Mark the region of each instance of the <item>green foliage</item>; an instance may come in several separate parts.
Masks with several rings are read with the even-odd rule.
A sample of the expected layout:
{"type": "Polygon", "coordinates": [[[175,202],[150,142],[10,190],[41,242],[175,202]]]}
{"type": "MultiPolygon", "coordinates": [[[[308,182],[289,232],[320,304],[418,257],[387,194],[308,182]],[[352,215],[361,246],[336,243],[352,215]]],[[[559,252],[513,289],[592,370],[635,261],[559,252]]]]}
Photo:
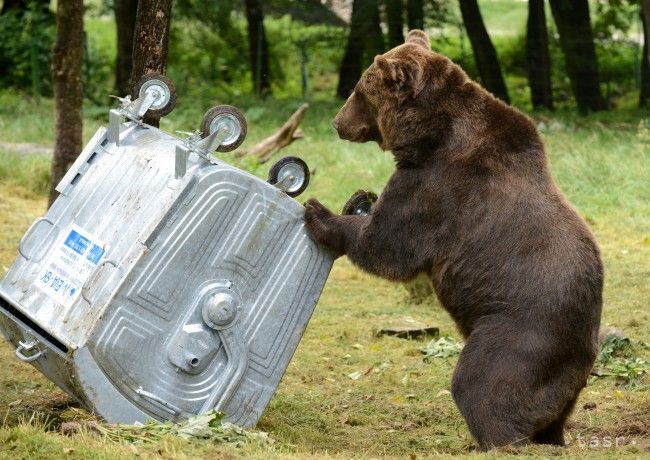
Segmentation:
{"type": "MultiPolygon", "coordinates": [[[[173,20],[170,43],[168,72],[180,92],[199,90],[225,98],[252,93],[246,17],[235,8],[236,2],[216,2],[208,4],[194,0],[183,0],[176,11],[180,19],[173,20]]],[[[302,93],[302,67],[304,67],[309,87],[316,93],[332,98],[342,51],[340,45],[348,33],[341,27],[317,24],[309,26],[286,15],[278,18],[266,16],[265,27],[269,47],[274,96],[279,97],[299,97],[302,93]]]]}
{"type": "Polygon", "coordinates": [[[593,28],[596,39],[600,40],[613,39],[617,34],[622,35],[626,35],[635,24],[639,22],[640,4],[640,0],[603,0],[595,2],[595,18],[593,22],[593,28]]]}
{"type": "Polygon", "coordinates": [[[51,95],[51,75],[50,71],[55,30],[53,15],[36,3],[30,3],[27,10],[23,12],[11,10],[0,17],[0,70],[0,87],[10,87],[29,90],[33,96],[41,95],[51,95]]]}
{"type": "Polygon", "coordinates": [[[463,348],[463,344],[454,340],[454,339],[448,336],[444,336],[437,339],[432,340],[424,347],[419,350],[425,355],[422,359],[426,362],[430,362],[432,358],[443,358],[445,359],[459,355],[463,348]]]}
{"type": "Polygon", "coordinates": [[[638,87],[640,80],[641,58],[642,47],[631,34],[641,32],[640,10],[638,0],[604,0],[595,3],[593,24],[594,36],[601,80],[603,84],[604,94],[611,106],[617,98],[638,87]]]}
{"type": "Polygon", "coordinates": [[[226,443],[238,446],[253,440],[262,444],[271,444],[272,440],[263,432],[248,431],[229,423],[223,421],[224,414],[216,410],[192,417],[179,424],[171,422],[157,422],[152,420],[142,425],[106,425],[93,421],[81,422],[79,428],[85,428],[97,432],[110,441],[116,443],[128,442],[138,444],[157,442],[161,440],[166,436],[175,436],[187,440],[194,439],[209,440],[216,443],[226,443]]]}
{"type": "Polygon", "coordinates": [[[109,53],[104,48],[99,45],[94,37],[86,35],[84,51],[84,59],[82,71],[84,97],[95,104],[104,106],[108,99],[107,95],[113,94],[114,67],[114,61],[109,53]]]}
{"type": "Polygon", "coordinates": [[[627,388],[634,390],[643,389],[641,381],[644,375],[650,371],[650,363],[644,359],[632,354],[638,349],[649,348],[644,342],[633,343],[629,338],[623,336],[618,333],[609,333],[603,343],[595,364],[592,381],[599,378],[608,377],[614,378],[618,384],[627,388]]]}
{"type": "MultiPolygon", "coordinates": [[[[252,93],[246,21],[241,1],[202,2],[198,0],[179,0],[175,1],[170,40],[168,71],[180,94],[194,93],[218,101],[252,93]]],[[[320,4],[287,0],[265,3],[265,24],[270,52],[274,96],[278,98],[296,98],[305,96],[311,100],[331,99],[335,91],[342,54],[348,30],[320,4]]],[[[638,0],[604,0],[593,3],[592,14],[603,92],[614,108],[635,105],[640,76],[640,46],[633,34],[639,34],[638,0]]],[[[0,86],[26,89],[35,94],[51,94],[50,62],[54,33],[54,14],[31,8],[22,19],[13,12],[0,17],[0,36],[9,38],[0,42],[0,68],[7,70],[0,75],[0,86]]],[[[496,47],[514,104],[527,109],[530,105],[525,52],[526,3],[512,0],[479,1],[488,31],[496,47]]],[[[112,93],[115,61],[115,27],[110,1],[90,1],[84,17],[87,39],[83,74],[85,98],[99,106],[105,104],[107,95],[112,93]]],[[[425,4],[425,24],[431,36],[434,49],[448,56],[463,67],[473,78],[477,77],[476,67],[456,3],[436,0],[425,4]]],[[[549,11],[547,11],[555,102],[559,108],[575,106],[556,31],[549,11]]]]}

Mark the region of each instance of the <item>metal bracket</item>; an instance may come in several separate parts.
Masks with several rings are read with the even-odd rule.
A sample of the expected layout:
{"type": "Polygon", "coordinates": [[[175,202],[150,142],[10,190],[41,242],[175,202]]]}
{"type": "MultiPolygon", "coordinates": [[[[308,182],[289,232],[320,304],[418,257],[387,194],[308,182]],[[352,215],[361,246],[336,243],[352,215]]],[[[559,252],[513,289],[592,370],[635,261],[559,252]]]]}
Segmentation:
{"type": "Polygon", "coordinates": [[[108,141],[114,143],[119,147],[119,138],[121,131],[122,119],[126,118],[137,123],[141,123],[144,115],[151,107],[161,95],[159,91],[153,89],[145,91],[144,96],[139,97],[135,100],[131,101],[130,95],[123,98],[117,97],[122,106],[117,109],[111,109],[109,112],[109,118],[108,141]]]}
{"type": "Polygon", "coordinates": [[[201,158],[209,162],[214,161],[214,157],[210,153],[214,151],[229,137],[230,132],[227,126],[223,126],[203,139],[196,133],[189,133],[189,137],[180,144],[177,144],[175,154],[175,179],[183,177],[187,170],[187,163],[190,152],[194,152],[201,158]]]}
{"type": "Polygon", "coordinates": [[[164,400],[160,397],[156,395],[144,390],[141,386],[135,390],[138,395],[145,398],[155,402],[162,406],[165,409],[177,416],[181,414],[182,410],[176,406],[164,400]]]}

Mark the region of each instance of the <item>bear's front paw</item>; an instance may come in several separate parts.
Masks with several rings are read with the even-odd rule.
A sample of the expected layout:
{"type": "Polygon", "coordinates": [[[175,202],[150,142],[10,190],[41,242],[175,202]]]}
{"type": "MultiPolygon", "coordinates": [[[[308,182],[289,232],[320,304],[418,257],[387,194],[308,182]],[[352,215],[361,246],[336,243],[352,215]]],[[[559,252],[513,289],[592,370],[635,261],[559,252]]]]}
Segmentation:
{"type": "Polygon", "coordinates": [[[344,251],[344,246],[338,222],[336,220],[336,216],[316,199],[310,199],[305,204],[305,220],[307,229],[314,239],[332,251],[336,257],[343,255],[344,251]]]}

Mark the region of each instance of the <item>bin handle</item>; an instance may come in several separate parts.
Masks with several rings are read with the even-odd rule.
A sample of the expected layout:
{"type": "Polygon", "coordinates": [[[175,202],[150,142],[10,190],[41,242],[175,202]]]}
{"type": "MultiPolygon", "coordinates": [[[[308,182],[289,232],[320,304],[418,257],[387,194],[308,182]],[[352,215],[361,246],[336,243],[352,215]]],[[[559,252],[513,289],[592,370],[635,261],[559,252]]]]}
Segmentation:
{"type": "Polygon", "coordinates": [[[28,255],[24,247],[25,242],[31,238],[31,235],[37,226],[41,222],[46,222],[53,226],[54,226],[54,222],[46,217],[40,217],[35,220],[21,239],[19,245],[19,252],[22,257],[29,261],[32,257],[28,255]]]}
{"type": "Polygon", "coordinates": [[[38,341],[33,340],[27,343],[20,341],[15,351],[16,356],[22,361],[28,363],[34,361],[38,359],[46,353],[44,351],[37,348],[38,341]],[[38,351],[32,355],[26,355],[22,352],[28,352],[34,349],[35,347],[38,351]]]}
{"type": "Polygon", "coordinates": [[[105,260],[96,268],[88,279],[84,283],[82,287],[81,294],[84,299],[90,304],[94,301],[89,294],[90,286],[94,285],[97,280],[102,269],[106,265],[111,265],[115,268],[117,268],[118,264],[115,260],[105,260]]]}

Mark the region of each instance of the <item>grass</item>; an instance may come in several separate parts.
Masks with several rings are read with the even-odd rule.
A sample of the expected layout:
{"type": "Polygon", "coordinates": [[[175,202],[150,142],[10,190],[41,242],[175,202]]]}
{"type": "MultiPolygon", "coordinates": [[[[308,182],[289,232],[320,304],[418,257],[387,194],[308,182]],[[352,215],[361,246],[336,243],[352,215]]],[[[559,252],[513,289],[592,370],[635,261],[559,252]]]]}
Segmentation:
{"type": "MultiPolygon", "coordinates": [[[[374,331],[405,316],[439,327],[452,344],[460,339],[451,320],[434,301],[417,304],[409,300],[403,287],[363,274],[344,259],[335,264],[313,318],[280,385],[257,428],[269,433],[275,444],[245,442],[234,445],[167,435],[145,445],[113,440],[97,430],[82,430],[68,436],[60,432],[65,421],[94,417],[72,406],[66,395],[31,367],[16,360],[9,345],[0,345],[0,458],[109,458],[148,457],[193,458],[375,457],[432,456],[567,456],[636,457],[650,453],[650,389],[648,376],[638,378],[638,385],[621,385],[613,375],[596,379],[582,393],[566,432],[571,445],[565,449],[539,446],[479,454],[448,392],[456,353],[440,353],[448,358],[424,358],[421,350],[429,342],[374,336],[374,331]],[[602,448],[605,439],[619,437],[619,447],[602,448]]],[[[604,325],[621,328],[633,343],[650,342],[650,187],[648,136],[639,112],[620,112],[581,118],[569,113],[539,114],[554,176],[570,200],[590,223],[600,243],[606,268],[604,325]]],[[[301,200],[313,195],[339,210],[349,195],[360,187],[379,192],[394,168],[392,158],[372,145],[357,145],[339,141],[328,124],[337,109],[336,103],[313,103],[302,125],[306,137],[285,149],[280,156],[295,155],[303,157],[314,171],[311,185],[301,200]]],[[[45,211],[48,157],[0,153],[0,276],[13,261],[19,239],[32,220],[45,211]]],[[[0,142],[51,143],[51,100],[36,101],[6,92],[0,94],[0,142]]],[[[273,131],[299,105],[299,101],[259,101],[244,99],[233,101],[245,111],[249,124],[248,146],[273,131]]],[[[162,128],[171,132],[196,128],[210,101],[193,94],[181,100],[175,112],[163,120],[162,128]],[[196,107],[187,101],[202,101],[196,107]]],[[[270,166],[228,155],[224,158],[264,178],[270,166]]],[[[649,349],[639,346],[620,360],[638,358],[650,360],[649,349]]],[[[83,136],[88,139],[101,120],[86,118],[83,136]]]]}

